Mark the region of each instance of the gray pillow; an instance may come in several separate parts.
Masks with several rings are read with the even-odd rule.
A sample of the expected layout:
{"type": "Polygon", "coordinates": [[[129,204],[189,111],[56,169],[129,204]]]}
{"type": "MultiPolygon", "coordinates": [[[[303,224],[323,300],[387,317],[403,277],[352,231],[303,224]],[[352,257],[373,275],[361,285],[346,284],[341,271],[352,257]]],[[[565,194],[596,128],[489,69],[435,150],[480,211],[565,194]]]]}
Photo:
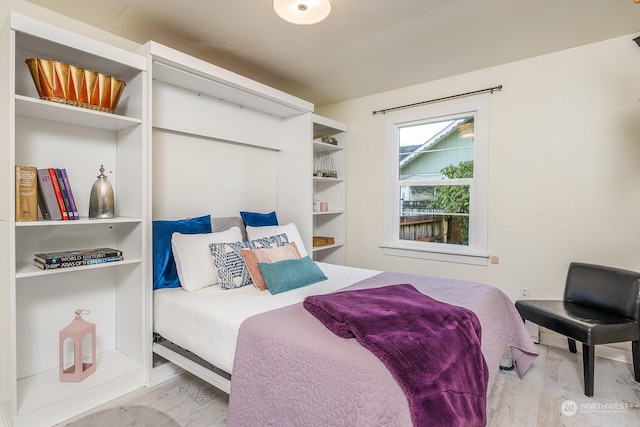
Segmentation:
{"type": "Polygon", "coordinates": [[[248,240],[245,226],[243,221],[240,216],[234,217],[216,217],[211,216],[211,226],[213,232],[218,232],[225,231],[233,227],[239,227],[242,235],[243,241],[247,241],[248,240]]]}

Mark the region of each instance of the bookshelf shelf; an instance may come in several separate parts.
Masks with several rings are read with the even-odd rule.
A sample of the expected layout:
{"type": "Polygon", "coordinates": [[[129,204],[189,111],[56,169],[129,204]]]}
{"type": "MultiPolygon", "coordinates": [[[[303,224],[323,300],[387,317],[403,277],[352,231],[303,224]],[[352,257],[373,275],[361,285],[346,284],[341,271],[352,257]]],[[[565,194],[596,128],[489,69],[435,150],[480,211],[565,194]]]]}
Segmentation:
{"type": "Polygon", "coordinates": [[[89,109],[47,101],[16,94],[15,96],[16,112],[17,116],[46,120],[99,129],[119,131],[142,124],[140,119],[114,114],[106,113],[89,109]]]}
{"type": "Polygon", "coordinates": [[[337,215],[342,214],[346,211],[342,210],[330,210],[326,211],[315,211],[314,210],[313,215],[337,215]]]}
{"type": "MultiPolygon", "coordinates": [[[[343,147],[339,145],[334,145],[326,143],[320,142],[314,140],[313,143],[313,147],[315,152],[322,151],[334,152],[343,150],[343,147]]],[[[329,130],[327,129],[325,128],[325,130],[329,130]]]]}
{"type": "Polygon", "coordinates": [[[320,182],[329,183],[339,183],[344,182],[344,179],[340,178],[320,177],[314,177],[313,180],[314,183],[320,182]]]}
{"type": "Polygon", "coordinates": [[[85,270],[88,270],[104,268],[116,268],[124,265],[139,264],[142,262],[142,258],[125,258],[124,260],[99,264],[75,267],[71,267],[55,269],[45,270],[40,269],[28,263],[22,263],[16,266],[16,279],[20,279],[29,277],[46,276],[53,274],[67,274],[85,270]]]}
{"type": "Polygon", "coordinates": [[[50,369],[44,372],[19,380],[17,387],[21,397],[18,403],[18,414],[22,415],[37,411],[39,407],[54,404],[61,404],[74,399],[77,394],[84,393],[93,393],[96,389],[106,386],[114,379],[124,379],[140,369],[139,363],[117,350],[113,349],[96,355],[96,366],[100,368],[93,374],[80,383],[63,383],[58,380],[58,369],[50,369]]]}
{"type": "Polygon", "coordinates": [[[334,243],[335,244],[321,246],[312,248],[312,252],[316,253],[317,252],[321,252],[326,250],[338,248],[342,248],[344,246],[344,242],[339,241],[334,243]]]}
{"type": "Polygon", "coordinates": [[[24,222],[16,222],[16,227],[62,227],[86,225],[122,224],[133,223],[133,224],[143,222],[142,218],[136,217],[118,217],[111,219],[90,219],[87,217],[82,217],[78,220],[56,221],[43,220],[24,222]]]}

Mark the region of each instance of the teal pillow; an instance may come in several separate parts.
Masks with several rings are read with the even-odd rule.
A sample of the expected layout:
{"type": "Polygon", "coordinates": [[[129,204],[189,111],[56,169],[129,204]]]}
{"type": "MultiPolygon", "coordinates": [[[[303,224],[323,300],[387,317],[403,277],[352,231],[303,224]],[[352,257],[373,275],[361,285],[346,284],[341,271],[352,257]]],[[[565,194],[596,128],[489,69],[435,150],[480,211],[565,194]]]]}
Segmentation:
{"type": "Polygon", "coordinates": [[[265,226],[275,226],[279,225],[278,222],[276,212],[274,211],[267,213],[253,212],[241,211],[240,214],[245,225],[246,226],[260,227],[265,226]]]}
{"type": "Polygon", "coordinates": [[[276,294],[299,288],[328,279],[323,272],[308,255],[302,258],[285,260],[272,263],[258,263],[258,266],[263,276],[265,282],[271,294],[276,294]]]}

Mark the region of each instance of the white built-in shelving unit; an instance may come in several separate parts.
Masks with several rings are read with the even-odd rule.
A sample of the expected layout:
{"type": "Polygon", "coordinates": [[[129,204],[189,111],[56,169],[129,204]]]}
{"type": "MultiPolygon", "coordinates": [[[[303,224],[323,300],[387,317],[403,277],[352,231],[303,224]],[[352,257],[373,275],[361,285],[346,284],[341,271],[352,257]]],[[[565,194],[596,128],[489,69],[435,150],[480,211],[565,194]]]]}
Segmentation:
{"type": "Polygon", "coordinates": [[[0,36],[0,85],[0,283],[0,409],[7,424],[15,426],[50,426],[145,385],[150,350],[145,313],[148,232],[147,189],[148,165],[147,132],[145,127],[147,78],[146,58],[18,14],[12,13],[0,36]],[[25,61],[32,57],[51,59],[114,76],[127,83],[116,113],[111,114],[39,99],[25,61]],[[67,170],[81,220],[15,222],[15,165],[62,168],[67,170]],[[78,383],[59,382],[59,331],[69,324],[78,308],[91,311],[84,319],[96,324],[97,356],[95,373],[78,383]],[[31,264],[35,253],[91,248],[113,247],[123,251],[124,261],[92,266],[41,271],[31,264]],[[114,190],[116,218],[106,220],[88,219],[90,191],[103,163],[114,190]]]}
{"type": "MultiPolygon", "coordinates": [[[[311,166],[308,160],[313,153],[308,142],[313,104],[153,41],[148,43],[139,51],[148,57],[151,120],[148,124],[151,141],[150,206],[152,221],[209,215],[216,217],[239,216],[240,210],[267,212],[276,210],[280,224],[295,223],[307,247],[311,248],[312,224],[311,181],[300,178],[311,175],[311,166]]],[[[153,343],[154,359],[148,382],[153,385],[177,373],[176,366],[194,373],[222,390],[229,391],[230,381],[158,343],[153,343]]],[[[153,309],[153,292],[149,292],[147,301],[148,313],[153,309]]],[[[153,319],[149,314],[147,325],[151,331],[153,319]]]]}
{"type": "Polygon", "coordinates": [[[313,258],[317,261],[339,264],[345,263],[345,167],[346,125],[330,119],[313,114],[312,118],[313,126],[313,153],[314,165],[313,188],[314,205],[313,218],[313,236],[331,237],[335,240],[333,244],[313,247],[313,258]],[[330,156],[331,162],[338,177],[315,176],[315,166],[319,157],[330,156]],[[322,135],[333,136],[337,141],[337,145],[321,142],[317,137],[322,135]],[[325,211],[321,211],[319,205],[323,202],[327,203],[329,208],[325,211]]]}

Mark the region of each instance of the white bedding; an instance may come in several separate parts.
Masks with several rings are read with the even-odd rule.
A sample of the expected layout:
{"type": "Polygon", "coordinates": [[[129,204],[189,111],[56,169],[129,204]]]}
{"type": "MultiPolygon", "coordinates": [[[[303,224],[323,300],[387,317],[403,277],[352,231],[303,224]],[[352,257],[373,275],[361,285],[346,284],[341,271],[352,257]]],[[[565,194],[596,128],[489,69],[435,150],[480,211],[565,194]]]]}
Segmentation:
{"type": "Polygon", "coordinates": [[[332,292],[379,273],[379,271],[340,266],[323,263],[317,263],[329,279],[324,281],[301,288],[271,296],[270,291],[259,291],[253,285],[233,290],[222,290],[218,285],[210,286],[190,293],[181,288],[159,289],[154,291],[154,330],[166,339],[195,354],[228,373],[232,373],[235,351],[240,325],[246,319],[257,314],[303,301],[306,296],[332,292]]]}

